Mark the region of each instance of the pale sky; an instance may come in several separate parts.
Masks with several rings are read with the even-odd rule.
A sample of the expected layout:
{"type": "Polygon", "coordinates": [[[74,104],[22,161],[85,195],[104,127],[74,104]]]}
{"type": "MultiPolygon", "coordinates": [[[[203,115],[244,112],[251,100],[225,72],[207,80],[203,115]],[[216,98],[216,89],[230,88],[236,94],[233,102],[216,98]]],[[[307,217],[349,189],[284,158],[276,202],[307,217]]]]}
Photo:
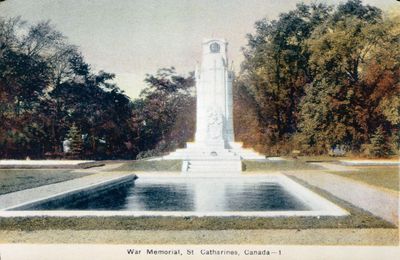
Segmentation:
{"type": "MultiPolygon", "coordinates": [[[[195,65],[201,58],[201,43],[204,38],[214,37],[227,39],[229,43],[228,54],[230,59],[234,61],[235,69],[239,69],[240,63],[243,59],[240,48],[246,45],[246,34],[253,32],[254,22],[262,18],[275,19],[280,13],[293,9],[298,1],[292,0],[67,0],[7,0],[0,4],[0,16],[5,17],[21,16],[25,20],[33,23],[43,20],[51,20],[52,24],[67,37],[70,43],[79,46],[88,63],[97,71],[103,70],[117,74],[116,83],[131,97],[135,98],[144,86],[143,80],[146,73],[155,73],[158,68],[174,66],[178,72],[184,74],[194,70],[195,65]]],[[[366,3],[377,6],[385,10],[400,6],[395,0],[363,0],[366,3]]],[[[340,1],[329,0],[319,2],[334,3],[344,2],[340,1]]],[[[312,1],[302,1],[307,3],[312,1]]]]}

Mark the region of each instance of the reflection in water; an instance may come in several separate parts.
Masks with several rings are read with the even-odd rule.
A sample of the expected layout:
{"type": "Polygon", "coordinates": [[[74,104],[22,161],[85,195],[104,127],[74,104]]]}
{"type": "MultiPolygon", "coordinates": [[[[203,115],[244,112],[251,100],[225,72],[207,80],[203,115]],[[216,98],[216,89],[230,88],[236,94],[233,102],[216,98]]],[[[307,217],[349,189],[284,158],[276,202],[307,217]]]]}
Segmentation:
{"type": "Polygon", "coordinates": [[[73,198],[68,201],[56,202],[48,203],[34,209],[97,210],[120,210],[143,211],[184,211],[207,212],[238,211],[263,211],[286,210],[309,210],[306,206],[293,196],[277,183],[262,181],[253,181],[221,179],[205,179],[167,180],[159,181],[155,180],[137,179],[134,185],[127,186],[83,198],[73,198]]]}
{"type": "Polygon", "coordinates": [[[187,183],[181,183],[178,185],[174,185],[163,183],[153,183],[151,184],[143,183],[132,188],[128,194],[127,202],[124,206],[124,210],[157,211],[193,211],[194,207],[192,190],[190,188],[187,183]]]}
{"type": "Polygon", "coordinates": [[[261,210],[265,211],[280,210],[305,210],[309,209],[297,199],[291,195],[281,186],[274,183],[243,183],[240,190],[236,185],[226,185],[226,211],[257,211],[261,210]]]}
{"type": "Polygon", "coordinates": [[[127,196],[129,192],[135,185],[122,185],[117,188],[113,188],[106,191],[97,192],[89,195],[83,196],[80,194],[76,194],[68,197],[68,198],[60,200],[53,200],[39,205],[32,208],[28,208],[25,210],[122,210],[127,200],[127,196]]]}

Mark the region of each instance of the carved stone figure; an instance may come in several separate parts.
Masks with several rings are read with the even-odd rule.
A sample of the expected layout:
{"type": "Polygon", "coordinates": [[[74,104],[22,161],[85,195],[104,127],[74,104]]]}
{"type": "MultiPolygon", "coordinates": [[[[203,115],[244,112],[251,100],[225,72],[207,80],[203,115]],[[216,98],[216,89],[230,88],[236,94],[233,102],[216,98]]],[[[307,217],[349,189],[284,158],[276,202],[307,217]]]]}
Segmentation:
{"type": "Polygon", "coordinates": [[[207,135],[208,139],[215,140],[223,140],[223,120],[222,115],[218,110],[214,108],[215,109],[210,109],[208,112],[208,118],[207,135]]]}

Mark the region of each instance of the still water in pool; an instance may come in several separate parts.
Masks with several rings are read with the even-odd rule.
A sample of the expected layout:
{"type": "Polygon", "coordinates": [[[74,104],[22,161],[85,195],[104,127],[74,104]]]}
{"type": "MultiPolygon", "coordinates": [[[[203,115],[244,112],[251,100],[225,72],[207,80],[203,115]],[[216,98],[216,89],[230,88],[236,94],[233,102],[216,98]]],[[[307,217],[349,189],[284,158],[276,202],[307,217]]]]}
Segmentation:
{"type": "Polygon", "coordinates": [[[119,210],[142,211],[183,211],[206,212],[245,211],[297,211],[310,210],[307,206],[292,195],[276,182],[236,180],[228,179],[202,179],[198,178],[190,179],[162,180],[152,179],[139,179],[132,184],[89,196],[50,202],[37,206],[32,210],[119,210]]]}

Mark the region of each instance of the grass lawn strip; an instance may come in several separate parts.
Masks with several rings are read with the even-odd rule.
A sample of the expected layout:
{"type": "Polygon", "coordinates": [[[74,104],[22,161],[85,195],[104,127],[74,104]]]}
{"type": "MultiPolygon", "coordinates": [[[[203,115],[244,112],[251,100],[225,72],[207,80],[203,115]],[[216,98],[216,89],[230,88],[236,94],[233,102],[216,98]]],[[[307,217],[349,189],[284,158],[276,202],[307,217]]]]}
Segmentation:
{"type": "MultiPolygon", "coordinates": [[[[272,172],[284,170],[318,170],[324,168],[317,165],[313,165],[300,160],[271,161],[263,161],[243,160],[243,168],[244,172],[272,172]]],[[[182,160],[167,160],[153,161],[139,160],[126,163],[120,167],[114,169],[113,171],[141,171],[155,172],[159,171],[170,172],[175,171],[180,173],[182,165],[182,160]]]]}
{"type": "Polygon", "coordinates": [[[38,187],[44,185],[52,184],[65,181],[90,175],[90,173],[86,173],[74,172],[72,170],[40,169],[41,170],[33,169],[0,169],[0,195],[22,190],[27,189],[38,187]]]}
{"type": "Polygon", "coordinates": [[[182,167],[182,161],[180,160],[166,160],[154,161],[138,160],[136,161],[128,162],[119,167],[112,170],[113,171],[140,171],[157,172],[161,171],[168,172],[175,171],[180,172],[182,167]]]}
{"type": "Polygon", "coordinates": [[[303,170],[320,170],[324,168],[317,165],[310,164],[300,160],[275,161],[260,161],[244,160],[243,163],[244,172],[268,172],[281,171],[288,170],[286,171],[303,170]]]}
{"type": "Polygon", "coordinates": [[[360,171],[350,172],[352,171],[343,173],[341,172],[327,171],[330,173],[349,178],[369,184],[375,186],[381,187],[395,191],[399,191],[399,168],[395,166],[390,167],[386,166],[382,167],[356,167],[360,171]]]}

